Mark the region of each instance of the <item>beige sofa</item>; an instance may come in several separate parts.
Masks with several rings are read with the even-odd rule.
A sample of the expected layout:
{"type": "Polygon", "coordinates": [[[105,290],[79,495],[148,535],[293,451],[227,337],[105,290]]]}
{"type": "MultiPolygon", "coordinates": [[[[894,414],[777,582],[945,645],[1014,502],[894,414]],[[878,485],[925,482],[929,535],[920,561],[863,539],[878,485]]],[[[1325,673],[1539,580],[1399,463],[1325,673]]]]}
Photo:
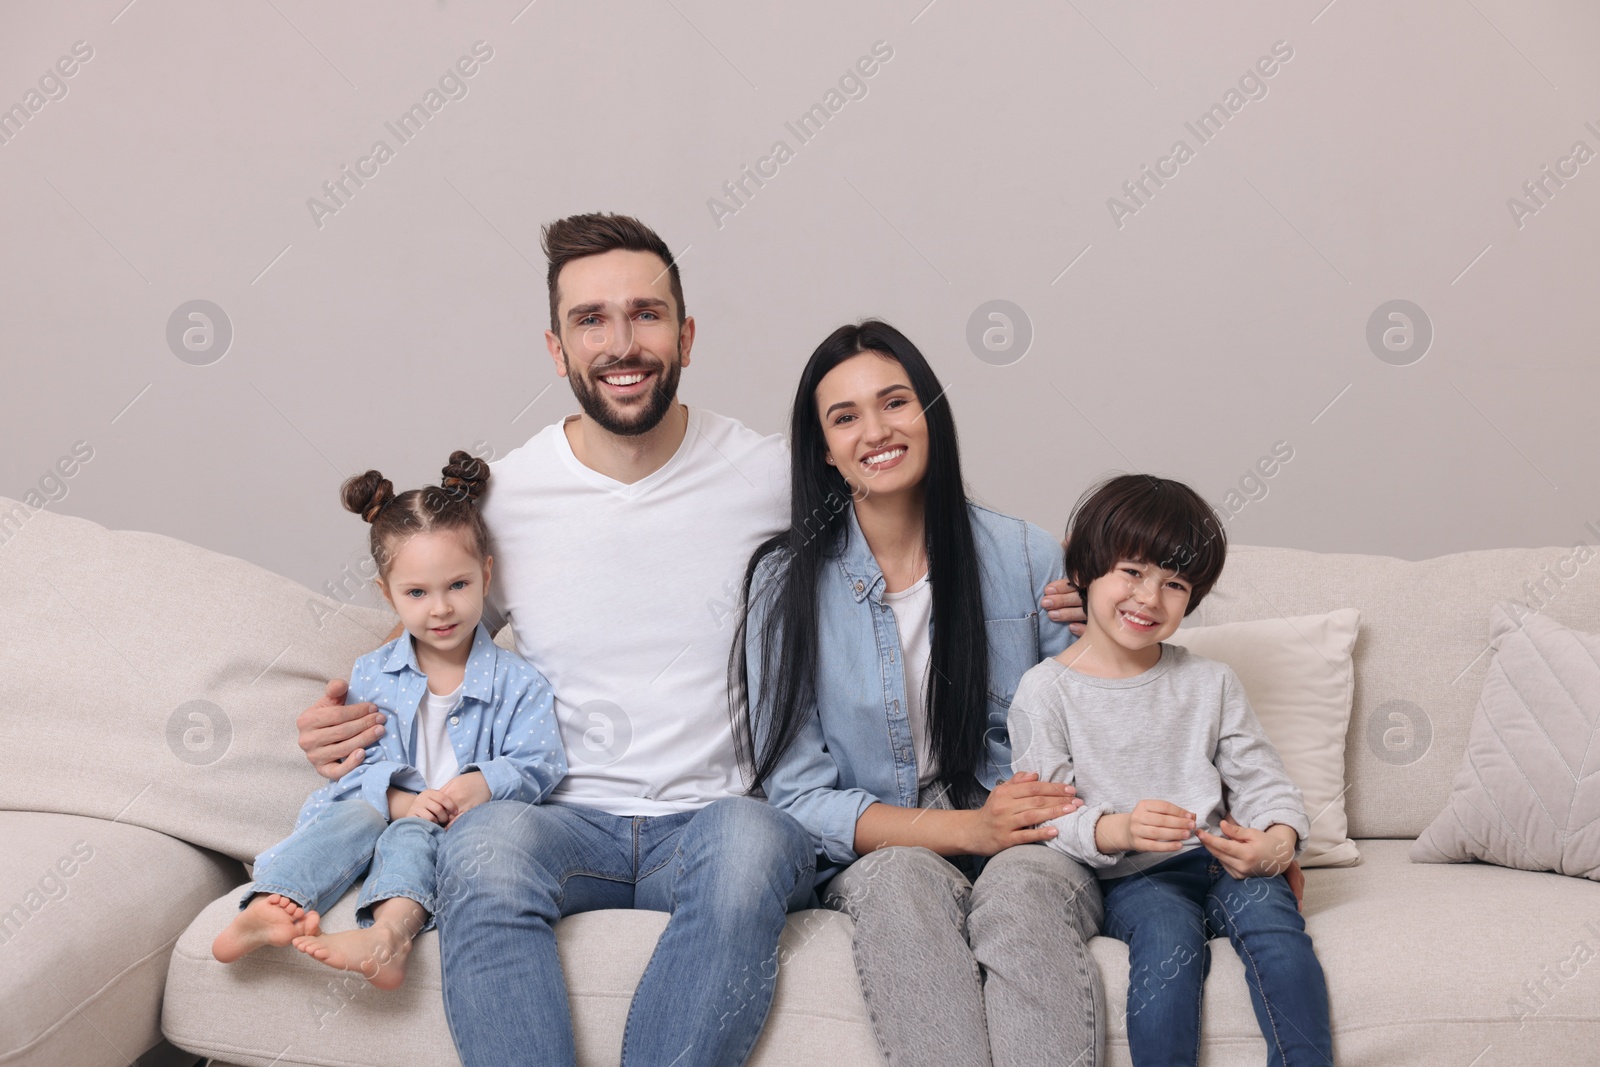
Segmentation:
{"type": "MultiPolygon", "coordinates": [[[[404,990],[384,994],[289,951],[265,951],[228,968],[210,959],[209,943],[234,910],[234,888],[248,879],[243,862],[285,834],[316,779],[294,746],[294,715],[384,637],[393,617],[321,595],[249,564],[156,535],[116,531],[0,499],[0,693],[0,738],[8,765],[0,779],[0,1003],[0,1065],[177,1064],[205,1056],[220,1064],[404,1067],[457,1063],[442,1011],[436,935],[422,937],[404,990]]],[[[1594,1061],[1600,1046],[1600,969],[1581,966],[1600,945],[1600,887],[1587,881],[1480,865],[1412,865],[1407,847],[1446,802],[1488,659],[1485,636],[1489,605],[1544,580],[1550,616],[1581,629],[1600,630],[1600,567],[1549,584],[1562,549],[1476,552],[1422,562],[1240,547],[1194,625],[1361,608],[1345,800],[1362,864],[1307,872],[1306,918],[1327,974],[1340,1064],[1516,1064],[1594,1061]]],[[[773,1013],[753,1061],[760,1065],[879,1064],[849,956],[849,923],[834,913],[808,912],[791,919],[773,1013]]],[[[654,913],[602,912],[567,919],[558,929],[583,1064],[616,1063],[629,996],[666,917],[654,913]]],[[[1238,961],[1224,944],[1215,954],[1202,1021],[1207,1065],[1260,1064],[1265,1058],[1238,961]]],[[[1129,1063],[1121,1010],[1126,990],[1126,948],[1102,937],[1093,942],[1106,993],[1107,1063],[1129,1063]]],[[[352,894],[328,918],[334,928],[351,922],[352,894]]]]}

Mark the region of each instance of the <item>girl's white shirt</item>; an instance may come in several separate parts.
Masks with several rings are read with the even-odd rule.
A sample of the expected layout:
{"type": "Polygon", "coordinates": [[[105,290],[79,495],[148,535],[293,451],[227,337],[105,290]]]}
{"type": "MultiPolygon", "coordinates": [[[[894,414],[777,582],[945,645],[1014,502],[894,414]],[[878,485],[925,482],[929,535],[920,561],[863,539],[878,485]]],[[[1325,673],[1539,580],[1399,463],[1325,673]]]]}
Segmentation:
{"type": "Polygon", "coordinates": [[[447,695],[437,695],[426,689],[418,710],[415,756],[417,769],[430,789],[438,789],[457,775],[460,765],[447,729],[449,719],[462,704],[464,682],[447,695]]]}

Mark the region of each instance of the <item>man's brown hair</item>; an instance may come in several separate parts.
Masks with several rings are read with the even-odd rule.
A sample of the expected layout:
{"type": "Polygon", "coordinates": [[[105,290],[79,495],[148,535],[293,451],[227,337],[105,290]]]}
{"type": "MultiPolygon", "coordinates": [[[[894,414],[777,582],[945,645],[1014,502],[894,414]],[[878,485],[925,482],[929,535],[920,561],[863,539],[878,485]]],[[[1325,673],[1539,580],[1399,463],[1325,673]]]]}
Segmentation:
{"type": "Polygon", "coordinates": [[[547,282],[552,330],[559,335],[561,330],[558,314],[558,279],[561,269],[570,261],[619,249],[653,253],[661,259],[669,275],[671,294],[677,306],[678,323],[681,327],[686,315],[679,269],[664,241],[650,228],[631,216],[608,213],[590,213],[570,216],[552,222],[543,227],[541,245],[548,259],[547,282]]]}

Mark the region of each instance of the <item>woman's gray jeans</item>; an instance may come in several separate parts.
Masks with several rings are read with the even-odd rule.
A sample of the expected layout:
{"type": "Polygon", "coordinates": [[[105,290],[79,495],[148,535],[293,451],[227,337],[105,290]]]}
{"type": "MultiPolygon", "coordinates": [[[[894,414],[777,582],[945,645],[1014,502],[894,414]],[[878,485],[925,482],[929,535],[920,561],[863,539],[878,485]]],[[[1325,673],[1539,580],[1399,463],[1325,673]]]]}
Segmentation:
{"type": "Polygon", "coordinates": [[[1080,863],[1042,844],[1016,845],[992,857],[974,884],[946,859],[923,847],[888,847],[867,854],[830,881],[822,901],[854,919],[854,959],[877,1042],[891,1067],[1041,1067],[1048,1065],[1096,1067],[1104,1044],[1103,992],[1086,942],[1099,931],[1104,909],[1097,877],[1080,863]]]}

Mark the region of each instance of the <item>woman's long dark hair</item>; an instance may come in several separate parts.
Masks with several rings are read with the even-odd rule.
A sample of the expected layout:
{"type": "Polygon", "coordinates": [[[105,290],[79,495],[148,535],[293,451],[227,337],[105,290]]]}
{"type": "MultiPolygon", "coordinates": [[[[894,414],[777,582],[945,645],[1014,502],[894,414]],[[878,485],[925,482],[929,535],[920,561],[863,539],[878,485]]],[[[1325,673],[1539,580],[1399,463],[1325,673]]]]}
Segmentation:
{"type": "Polygon", "coordinates": [[[928,735],[940,782],[956,807],[973,806],[981,794],[977,776],[986,752],[988,657],[979,568],[960,465],[956,428],[942,386],[918,348],[897,329],[879,320],[840,327],[818,346],[801,375],[791,416],[791,521],[788,529],[761,544],[750,559],[744,582],[744,609],[735,637],[731,664],[734,725],[741,761],[755,789],[761,789],[801,730],[815,698],[818,666],[819,576],[830,557],[837,555],[850,528],[845,516],[853,495],[842,474],[824,461],[827,448],[815,402],[820,381],[839,364],[861,353],[877,353],[895,360],[906,372],[927,422],[929,445],[924,487],[924,522],[932,601],[932,639],[928,685],[928,735]],[[746,645],[753,595],[760,595],[766,623],[760,636],[758,664],[763,686],[759,707],[750,708],[749,661],[746,645]],[[752,594],[754,578],[770,556],[776,575],[760,594],[752,594]]]}

